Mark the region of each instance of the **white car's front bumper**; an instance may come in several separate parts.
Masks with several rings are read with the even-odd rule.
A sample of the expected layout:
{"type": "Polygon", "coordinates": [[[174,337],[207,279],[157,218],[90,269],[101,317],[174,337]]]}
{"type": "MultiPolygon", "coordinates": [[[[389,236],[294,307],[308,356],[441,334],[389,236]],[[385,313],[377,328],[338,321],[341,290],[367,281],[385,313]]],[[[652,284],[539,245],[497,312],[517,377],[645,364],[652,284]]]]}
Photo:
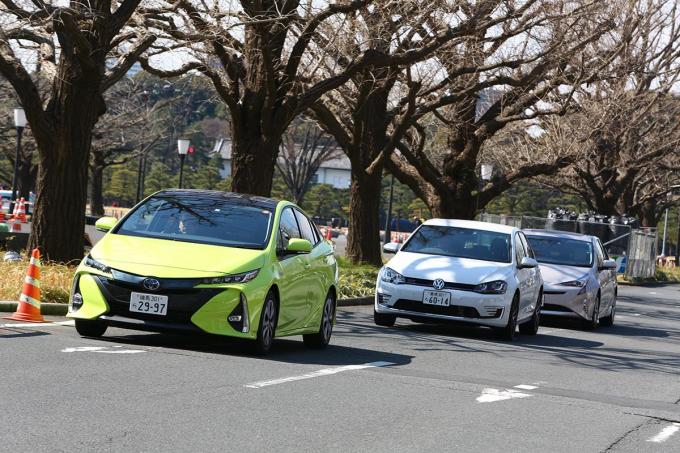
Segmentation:
{"type": "Polygon", "coordinates": [[[451,294],[449,307],[431,305],[423,303],[423,293],[427,290],[434,290],[431,286],[425,286],[406,284],[400,284],[396,285],[379,280],[377,285],[374,305],[377,313],[394,315],[400,317],[413,319],[424,318],[435,320],[452,321],[471,323],[493,327],[503,327],[507,325],[512,299],[512,294],[482,294],[471,291],[448,289],[441,290],[451,294]]]}

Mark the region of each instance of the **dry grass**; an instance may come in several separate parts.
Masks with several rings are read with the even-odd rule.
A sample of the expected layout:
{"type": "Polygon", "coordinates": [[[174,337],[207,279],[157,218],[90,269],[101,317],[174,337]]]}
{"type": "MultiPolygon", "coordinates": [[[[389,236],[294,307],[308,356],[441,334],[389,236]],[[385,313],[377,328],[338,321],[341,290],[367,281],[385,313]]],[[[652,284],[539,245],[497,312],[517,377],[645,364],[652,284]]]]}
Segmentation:
{"type": "MultiPolygon", "coordinates": [[[[43,263],[41,271],[41,288],[42,302],[61,303],[68,303],[69,295],[73,277],[76,267],[49,263],[43,263]]],[[[23,283],[28,267],[28,258],[18,263],[11,263],[0,261],[0,300],[5,301],[17,301],[21,292],[23,283]]],[[[0,257],[4,254],[0,252],[0,257]]]]}
{"type": "MultiPolygon", "coordinates": [[[[369,296],[374,293],[377,275],[379,268],[367,265],[361,266],[352,265],[346,260],[340,258],[340,279],[339,298],[352,298],[369,296]]],[[[42,302],[63,303],[68,303],[69,294],[76,266],[69,266],[43,262],[41,272],[42,302]]],[[[28,261],[24,256],[24,260],[18,263],[9,263],[0,261],[0,301],[16,301],[19,297],[28,266],[28,261]]],[[[0,251],[0,257],[5,253],[0,251]]]]}

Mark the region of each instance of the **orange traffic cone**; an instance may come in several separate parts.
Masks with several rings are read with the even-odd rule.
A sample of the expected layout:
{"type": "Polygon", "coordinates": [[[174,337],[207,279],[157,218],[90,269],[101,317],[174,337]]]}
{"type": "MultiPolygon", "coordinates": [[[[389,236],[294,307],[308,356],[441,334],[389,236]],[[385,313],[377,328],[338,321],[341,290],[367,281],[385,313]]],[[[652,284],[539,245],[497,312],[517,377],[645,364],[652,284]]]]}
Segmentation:
{"type": "Polygon", "coordinates": [[[11,229],[10,227],[12,233],[21,233],[22,231],[21,223],[20,223],[18,219],[14,218],[10,220],[11,225],[11,229]]]}
{"type": "Polygon", "coordinates": [[[24,281],[22,292],[19,299],[19,303],[16,312],[11,316],[3,318],[17,321],[32,322],[40,323],[45,321],[40,312],[40,272],[41,266],[39,250],[37,248],[33,250],[27,274],[24,281]]]}
{"type": "Polygon", "coordinates": [[[27,223],[26,208],[26,203],[24,198],[22,197],[19,201],[17,216],[18,220],[22,223],[27,223]]]}
{"type": "Polygon", "coordinates": [[[326,232],[325,239],[330,240],[332,240],[332,231],[331,227],[328,227],[326,230],[326,232]]]}
{"type": "Polygon", "coordinates": [[[11,218],[16,218],[16,217],[18,214],[18,210],[19,200],[15,200],[14,202],[13,209],[11,214],[11,218]]]}

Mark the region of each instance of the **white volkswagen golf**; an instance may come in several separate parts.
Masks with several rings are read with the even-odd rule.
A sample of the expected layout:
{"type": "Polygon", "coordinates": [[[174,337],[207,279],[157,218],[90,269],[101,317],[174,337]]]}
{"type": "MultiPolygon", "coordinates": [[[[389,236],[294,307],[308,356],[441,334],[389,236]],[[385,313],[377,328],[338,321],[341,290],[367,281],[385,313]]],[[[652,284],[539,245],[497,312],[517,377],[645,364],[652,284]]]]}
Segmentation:
{"type": "Polygon", "coordinates": [[[543,294],[543,281],[532,250],[520,229],[504,225],[462,220],[432,219],[422,224],[399,250],[399,244],[386,244],[383,251],[397,254],[381,270],[377,280],[374,316],[375,324],[382,326],[392,326],[398,317],[424,322],[439,321],[461,321],[491,327],[504,339],[515,340],[518,325],[521,333],[534,335],[538,332],[543,294]]]}

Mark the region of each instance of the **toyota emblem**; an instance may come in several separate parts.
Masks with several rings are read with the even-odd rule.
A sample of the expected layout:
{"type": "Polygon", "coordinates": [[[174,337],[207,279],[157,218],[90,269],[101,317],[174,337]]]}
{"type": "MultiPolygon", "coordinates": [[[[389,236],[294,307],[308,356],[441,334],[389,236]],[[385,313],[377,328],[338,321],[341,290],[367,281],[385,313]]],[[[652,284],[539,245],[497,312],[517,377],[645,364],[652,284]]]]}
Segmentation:
{"type": "Polygon", "coordinates": [[[153,291],[159,289],[160,285],[160,284],[159,280],[152,278],[145,278],[142,283],[143,287],[148,290],[153,291]]]}
{"type": "Polygon", "coordinates": [[[438,290],[442,290],[444,288],[445,284],[444,280],[440,279],[437,279],[433,281],[433,287],[438,290]]]}

